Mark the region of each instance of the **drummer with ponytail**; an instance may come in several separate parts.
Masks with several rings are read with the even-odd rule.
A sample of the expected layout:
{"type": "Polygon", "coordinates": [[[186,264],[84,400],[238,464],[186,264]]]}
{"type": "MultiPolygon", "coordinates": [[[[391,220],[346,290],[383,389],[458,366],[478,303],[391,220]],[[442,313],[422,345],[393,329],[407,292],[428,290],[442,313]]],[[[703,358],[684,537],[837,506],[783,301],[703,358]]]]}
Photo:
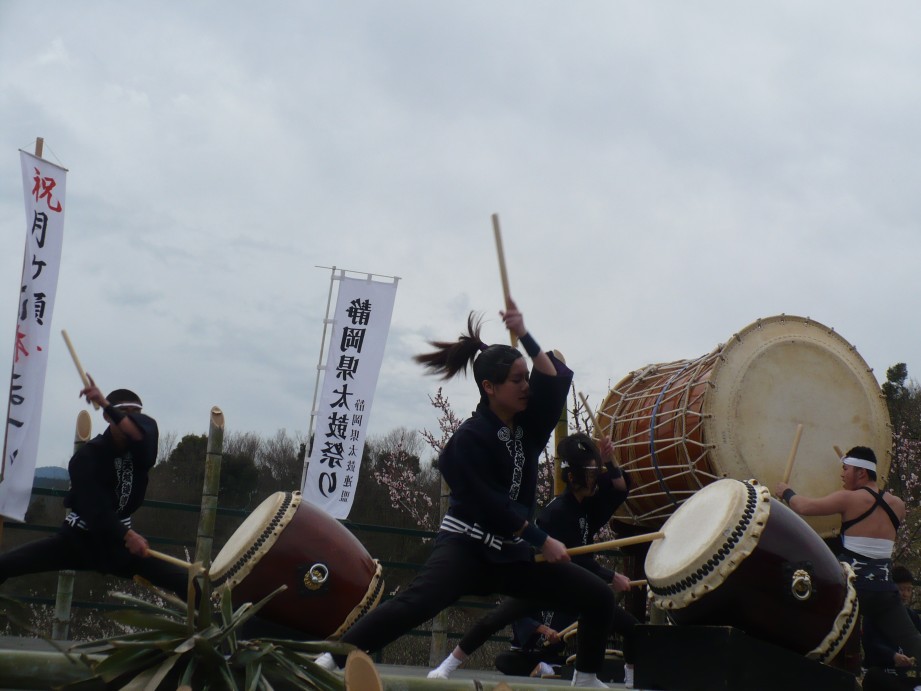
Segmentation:
{"type": "MultiPolygon", "coordinates": [[[[436,537],[432,554],[408,588],[358,621],[340,640],[373,653],[465,596],[498,593],[524,598],[550,608],[569,608],[580,612],[580,633],[574,685],[604,687],[595,677],[603,662],[605,642],[613,622],[614,594],[602,580],[571,562],[564,543],[549,536],[534,523],[538,463],[565,406],[574,373],[560,360],[541,349],[535,337],[530,334],[514,301],[508,299],[506,311],[500,313],[506,328],[516,337],[532,362],[530,371],[522,352],[508,345],[488,344],[481,339],[482,320],[470,314],[466,331],[455,341],[433,341],[434,350],[414,358],[431,373],[448,380],[471,368],[481,397],[475,411],[453,434],[439,456],[438,467],[450,489],[450,505],[436,537]],[[538,563],[532,558],[536,549],[546,560],[538,563]]],[[[333,658],[324,654],[317,662],[330,669],[333,658]]]]}

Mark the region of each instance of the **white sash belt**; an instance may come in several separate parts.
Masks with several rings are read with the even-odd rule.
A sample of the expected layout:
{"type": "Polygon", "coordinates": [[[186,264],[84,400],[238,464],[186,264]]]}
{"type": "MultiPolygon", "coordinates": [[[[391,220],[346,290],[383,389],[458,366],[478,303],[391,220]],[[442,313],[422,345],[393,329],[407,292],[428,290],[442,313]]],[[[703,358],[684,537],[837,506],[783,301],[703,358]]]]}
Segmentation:
{"type": "Polygon", "coordinates": [[[463,534],[476,540],[482,542],[491,548],[501,550],[505,544],[515,544],[521,542],[521,538],[506,539],[500,536],[487,532],[477,523],[470,525],[459,519],[450,515],[445,515],[439,529],[449,532],[459,534],[463,534]]]}

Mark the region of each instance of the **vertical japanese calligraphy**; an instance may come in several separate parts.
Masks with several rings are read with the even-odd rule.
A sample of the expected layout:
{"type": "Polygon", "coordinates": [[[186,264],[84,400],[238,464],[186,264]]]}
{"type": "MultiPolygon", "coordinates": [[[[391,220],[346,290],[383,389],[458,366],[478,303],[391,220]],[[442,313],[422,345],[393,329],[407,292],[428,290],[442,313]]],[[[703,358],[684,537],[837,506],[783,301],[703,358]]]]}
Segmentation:
{"type": "Polygon", "coordinates": [[[50,328],[61,258],[65,204],[66,170],[21,151],[27,232],[17,308],[14,346],[2,460],[0,464],[0,516],[16,520],[23,520],[30,498],[37,455],[50,328]]]}
{"type": "Polygon", "coordinates": [[[392,314],[397,282],[385,282],[341,276],[323,383],[319,400],[316,429],[303,490],[303,497],[336,518],[347,518],[353,502],[373,397],[379,374],[392,314]]]}

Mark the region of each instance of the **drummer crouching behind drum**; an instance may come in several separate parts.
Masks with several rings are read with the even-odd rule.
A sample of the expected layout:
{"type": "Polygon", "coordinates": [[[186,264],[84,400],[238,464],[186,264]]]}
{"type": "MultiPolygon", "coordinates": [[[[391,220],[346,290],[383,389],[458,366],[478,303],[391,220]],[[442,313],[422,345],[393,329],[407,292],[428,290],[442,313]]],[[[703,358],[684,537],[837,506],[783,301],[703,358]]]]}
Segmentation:
{"type": "Polygon", "coordinates": [[[892,566],[891,557],[898,528],[905,517],[905,505],[901,499],[878,488],[876,471],[877,463],[875,454],[870,448],[857,446],[848,451],[842,459],[841,477],[844,488],[818,499],[796,494],[790,486],[782,482],[776,485],[775,492],[795,513],[805,516],[822,516],[839,514],[841,518],[841,536],[844,550],[839,559],[851,565],[857,576],[855,584],[861,615],[901,647],[913,660],[912,665],[921,661],[921,637],[901,602],[899,591],[891,576],[892,566]]]}
{"type": "MultiPolygon", "coordinates": [[[[476,410],[454,433],[439,456],[438,467],[450,489],[450,507],[436,537],[431,555],[409,587],[359,620],[340,640],[373,653],[459,600],[463,595],[499,593],[530,600],[553,609],[571,607],[580,613],[580,634],[573,686],[608,688],[596,676],[603,662],[605,643],[613,621],[614,595],[602,580],[571,562],[565,546],[529,521],[535,511],[538,461],[563,411],[573,374],[562,362],[540,349],[523,324],[523,317],[512,301],[501,315],[507,328],[517,337],[534,364],[531,373],[521,353],[508,345],[485,345],[479,337],[480,325],[471,314],[467,331],[455,342],[432,342],[437,350],[415,359],[446,379],[454,376],[471,364],[481,398],[476,410]],[[539,549],[547,561],[534,562],[531,547],[539,549]]],[[[316,660],[322,667],[333,667],[333,660],[325,653],[316,660]]]]}

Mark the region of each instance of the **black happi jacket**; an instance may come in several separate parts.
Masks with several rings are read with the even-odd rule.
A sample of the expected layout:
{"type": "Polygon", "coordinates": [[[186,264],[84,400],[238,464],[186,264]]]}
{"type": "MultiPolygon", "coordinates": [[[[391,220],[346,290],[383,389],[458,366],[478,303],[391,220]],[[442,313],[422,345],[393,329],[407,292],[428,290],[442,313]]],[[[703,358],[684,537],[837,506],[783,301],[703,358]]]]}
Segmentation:
{"type": "MultiPolygon", "coordinates": [[[[446,445],[439,458],[438,466],[451,490],[448,515],[508,540],[521,528],[525,520],[531,520],[535,511],[538,463],[563,409],[573,376],[572,371],[550,354],[558,376],[548,376],[534,369],[530,377],[530,399],[526,410],[516,415],[514,431],[508,427],[481,401],[473,415],[462,423],[446,445]]],[[[442,530],[437,539],[473,539],[468,536],[442,530]]]]}
{"type": "MultiPolygon", "coordinates": [[[[619,506],[626,500],[630,484],[628,475],[623,475],[628,489],[623,491],[614,487],[612,483],[613,466],[606,464],[597,481],[597,490],[594,495],[584,498],[581,503],[568,490],[551,501],[541,512],[537,520],[538,525],[550,535],[570,548],[593,544],[595,535],[608,521],[619,506]]],[[[614,572],[598,563],[592,553],[573,556],[571,560],[608,582],[613,578],[614,572]]]]}
{"type": "Polygon", "coordinates": [[[154,419],[141,413],[127,414],[143,433],[143,440],[129,441],[126,449],[119,451],[116,447],[109,429],[83,445],[72,457],[68,465],[71,487],[63,504],[72,511],[65,520],[68,526],[88,530],[102,540],[122,540],[130,525],[130,516],[142,504],[147,488],[149,471],[156,462],[158,443],[158,428],[154,419]]]}

